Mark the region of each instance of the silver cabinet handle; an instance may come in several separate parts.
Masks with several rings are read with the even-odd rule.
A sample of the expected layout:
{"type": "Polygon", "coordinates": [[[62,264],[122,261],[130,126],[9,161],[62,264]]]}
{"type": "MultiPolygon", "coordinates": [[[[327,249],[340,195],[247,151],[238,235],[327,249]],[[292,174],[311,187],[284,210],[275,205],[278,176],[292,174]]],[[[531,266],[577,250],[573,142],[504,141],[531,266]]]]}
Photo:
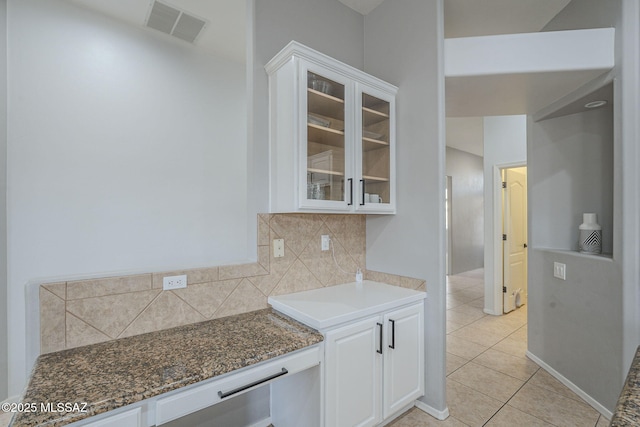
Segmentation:
{"type": "Polygon", "coordinates": [[[226,392],[220,391],[218,393],[219,397],[222,399],[238,393],[248,389],[276,378],[284,375],[288,374],[288,370],[283,367],[281,371],[277,373],[251,383],[232,390],[226,392]]]}

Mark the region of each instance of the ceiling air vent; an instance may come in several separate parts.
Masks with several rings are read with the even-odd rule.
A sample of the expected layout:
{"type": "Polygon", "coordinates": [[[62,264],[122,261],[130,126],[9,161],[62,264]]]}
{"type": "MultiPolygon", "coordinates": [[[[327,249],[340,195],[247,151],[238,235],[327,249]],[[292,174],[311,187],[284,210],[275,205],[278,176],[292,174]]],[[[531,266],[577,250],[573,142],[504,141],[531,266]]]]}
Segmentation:
{"type": "Polygon", "coordinates": [[[146,21],[146,26],[178,38],[191,43],[195,41],[206,25],[208,23],[204,19],[194,16],[174,7],[158,1],[153,1],[146,21]]]}

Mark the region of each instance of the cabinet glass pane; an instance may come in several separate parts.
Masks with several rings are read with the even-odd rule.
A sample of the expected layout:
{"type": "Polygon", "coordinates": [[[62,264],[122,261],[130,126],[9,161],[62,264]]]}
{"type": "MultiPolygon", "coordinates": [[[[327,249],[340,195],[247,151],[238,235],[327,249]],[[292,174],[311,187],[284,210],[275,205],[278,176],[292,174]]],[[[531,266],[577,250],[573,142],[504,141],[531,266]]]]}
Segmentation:
{"type": "Polygon", "coordinates": [[[390,119],[389,115],[390,109],[390,103],[370,95],[362,93],[362,173],[365,184],[365,204],[380,203],[390,203],[390,119]]]}
{"type": "Polygon", "coordinates": [[[343,85],[312,72],[308,72],[307,77],[308,112],[307,123],[307,199],[341,201],[345,200],[344,176],[345,172],[345,104],[344,97],[345,89],[343,85]]]}

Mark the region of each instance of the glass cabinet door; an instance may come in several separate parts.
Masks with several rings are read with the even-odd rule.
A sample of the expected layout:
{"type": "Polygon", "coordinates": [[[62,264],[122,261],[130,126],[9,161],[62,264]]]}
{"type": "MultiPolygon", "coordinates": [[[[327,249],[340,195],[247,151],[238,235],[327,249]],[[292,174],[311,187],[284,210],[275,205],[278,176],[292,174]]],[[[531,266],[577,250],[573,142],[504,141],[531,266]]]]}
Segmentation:
{"type": "Polygon", "coordinates": [[[360,199],[358,204],[361,209],[374,209],[386,208],[393,202],[391,188],[392,172],[391,168],[392,162],[392,134],[391,117],[392,105],[390,101],[362,92],[361,97],[361,147],[361,152],[357,154],[360,158],[359,169],[361,173],[360,199]]]}
{"type": "Polygon", "coordinates": [[[307,91],[307,105],[306,180],[306,205],[318,207],[324,205],[330,205],[335,206],[335,202],[340,202],[347,208],[344,203],[347,199],[346,193],[351,189],[345,187],[345,174],[349,172],[346,168],[345,153],[346,146],[345,111],[345,84],[337,81],[322,74],[307,69],[306,75],[307,91]]]}

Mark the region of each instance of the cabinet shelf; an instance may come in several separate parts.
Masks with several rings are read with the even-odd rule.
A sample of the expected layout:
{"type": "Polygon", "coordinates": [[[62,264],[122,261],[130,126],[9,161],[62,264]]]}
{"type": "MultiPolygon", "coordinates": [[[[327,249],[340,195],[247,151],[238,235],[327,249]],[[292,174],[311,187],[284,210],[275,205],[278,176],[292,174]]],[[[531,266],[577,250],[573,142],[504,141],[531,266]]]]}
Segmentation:
{"type": "Polygon", "coordinates": [[[389,178],[384,177],[380,177],[363,175],[363,179],[366,181],[381,182],[388,182],[390,181],[389,178]]]}
{"type": "Polygon", "coordinates": [[[344,176],[344,173],[339,171],[335,171],[327,170],[313,168],[309,168],[306,170],[310,173],[317,173],[330,175],[337,176],[344,176]]]}
{"type": "Polygon", "coordinates": [[[362,107],[363,115],[363,126],[366,127],[376,124],[389,119],[389,115],[366,107],[362,107]]]}
{"type": "Polygon", "coordinates": [[[344,100],[335,97],[310,88],[308,90],[308,105],[310,113],[316,113],[328,117],[337,119],[344,122],[344,100]]]}
{"type": "Polygon", "coordinates": [[[311,124],[307,124],[308,128],[308,141],[326,145],[329,146],[341,148],[344,148],[344,132],[329,128],[311,124]]]}
{"type": "Polygon", "coordinates": [[[372,115],[378,116],[382,118],[389,118],[389,114],[384,113],[370,108],[364,107],[362,107],[363,111],[367,113],[374,114],[372,115]]]}
{"type": "Polygon", "coordinates": [[[385,141],[379,140],[363,137],[362,139],[363,143],[363,147],[364,151],[369,151],[377,149],[386,148],[388,148],[390,144],[389,143],[385,141]]]}
{"type": "Polygon", "coordinates": [[[308,127],[319,130],[323,132],[326,132],[338,135],[344,136],[344,131],[333,129],[329,127],[326,127],[309,123],[308,122],[308,127]]]}

